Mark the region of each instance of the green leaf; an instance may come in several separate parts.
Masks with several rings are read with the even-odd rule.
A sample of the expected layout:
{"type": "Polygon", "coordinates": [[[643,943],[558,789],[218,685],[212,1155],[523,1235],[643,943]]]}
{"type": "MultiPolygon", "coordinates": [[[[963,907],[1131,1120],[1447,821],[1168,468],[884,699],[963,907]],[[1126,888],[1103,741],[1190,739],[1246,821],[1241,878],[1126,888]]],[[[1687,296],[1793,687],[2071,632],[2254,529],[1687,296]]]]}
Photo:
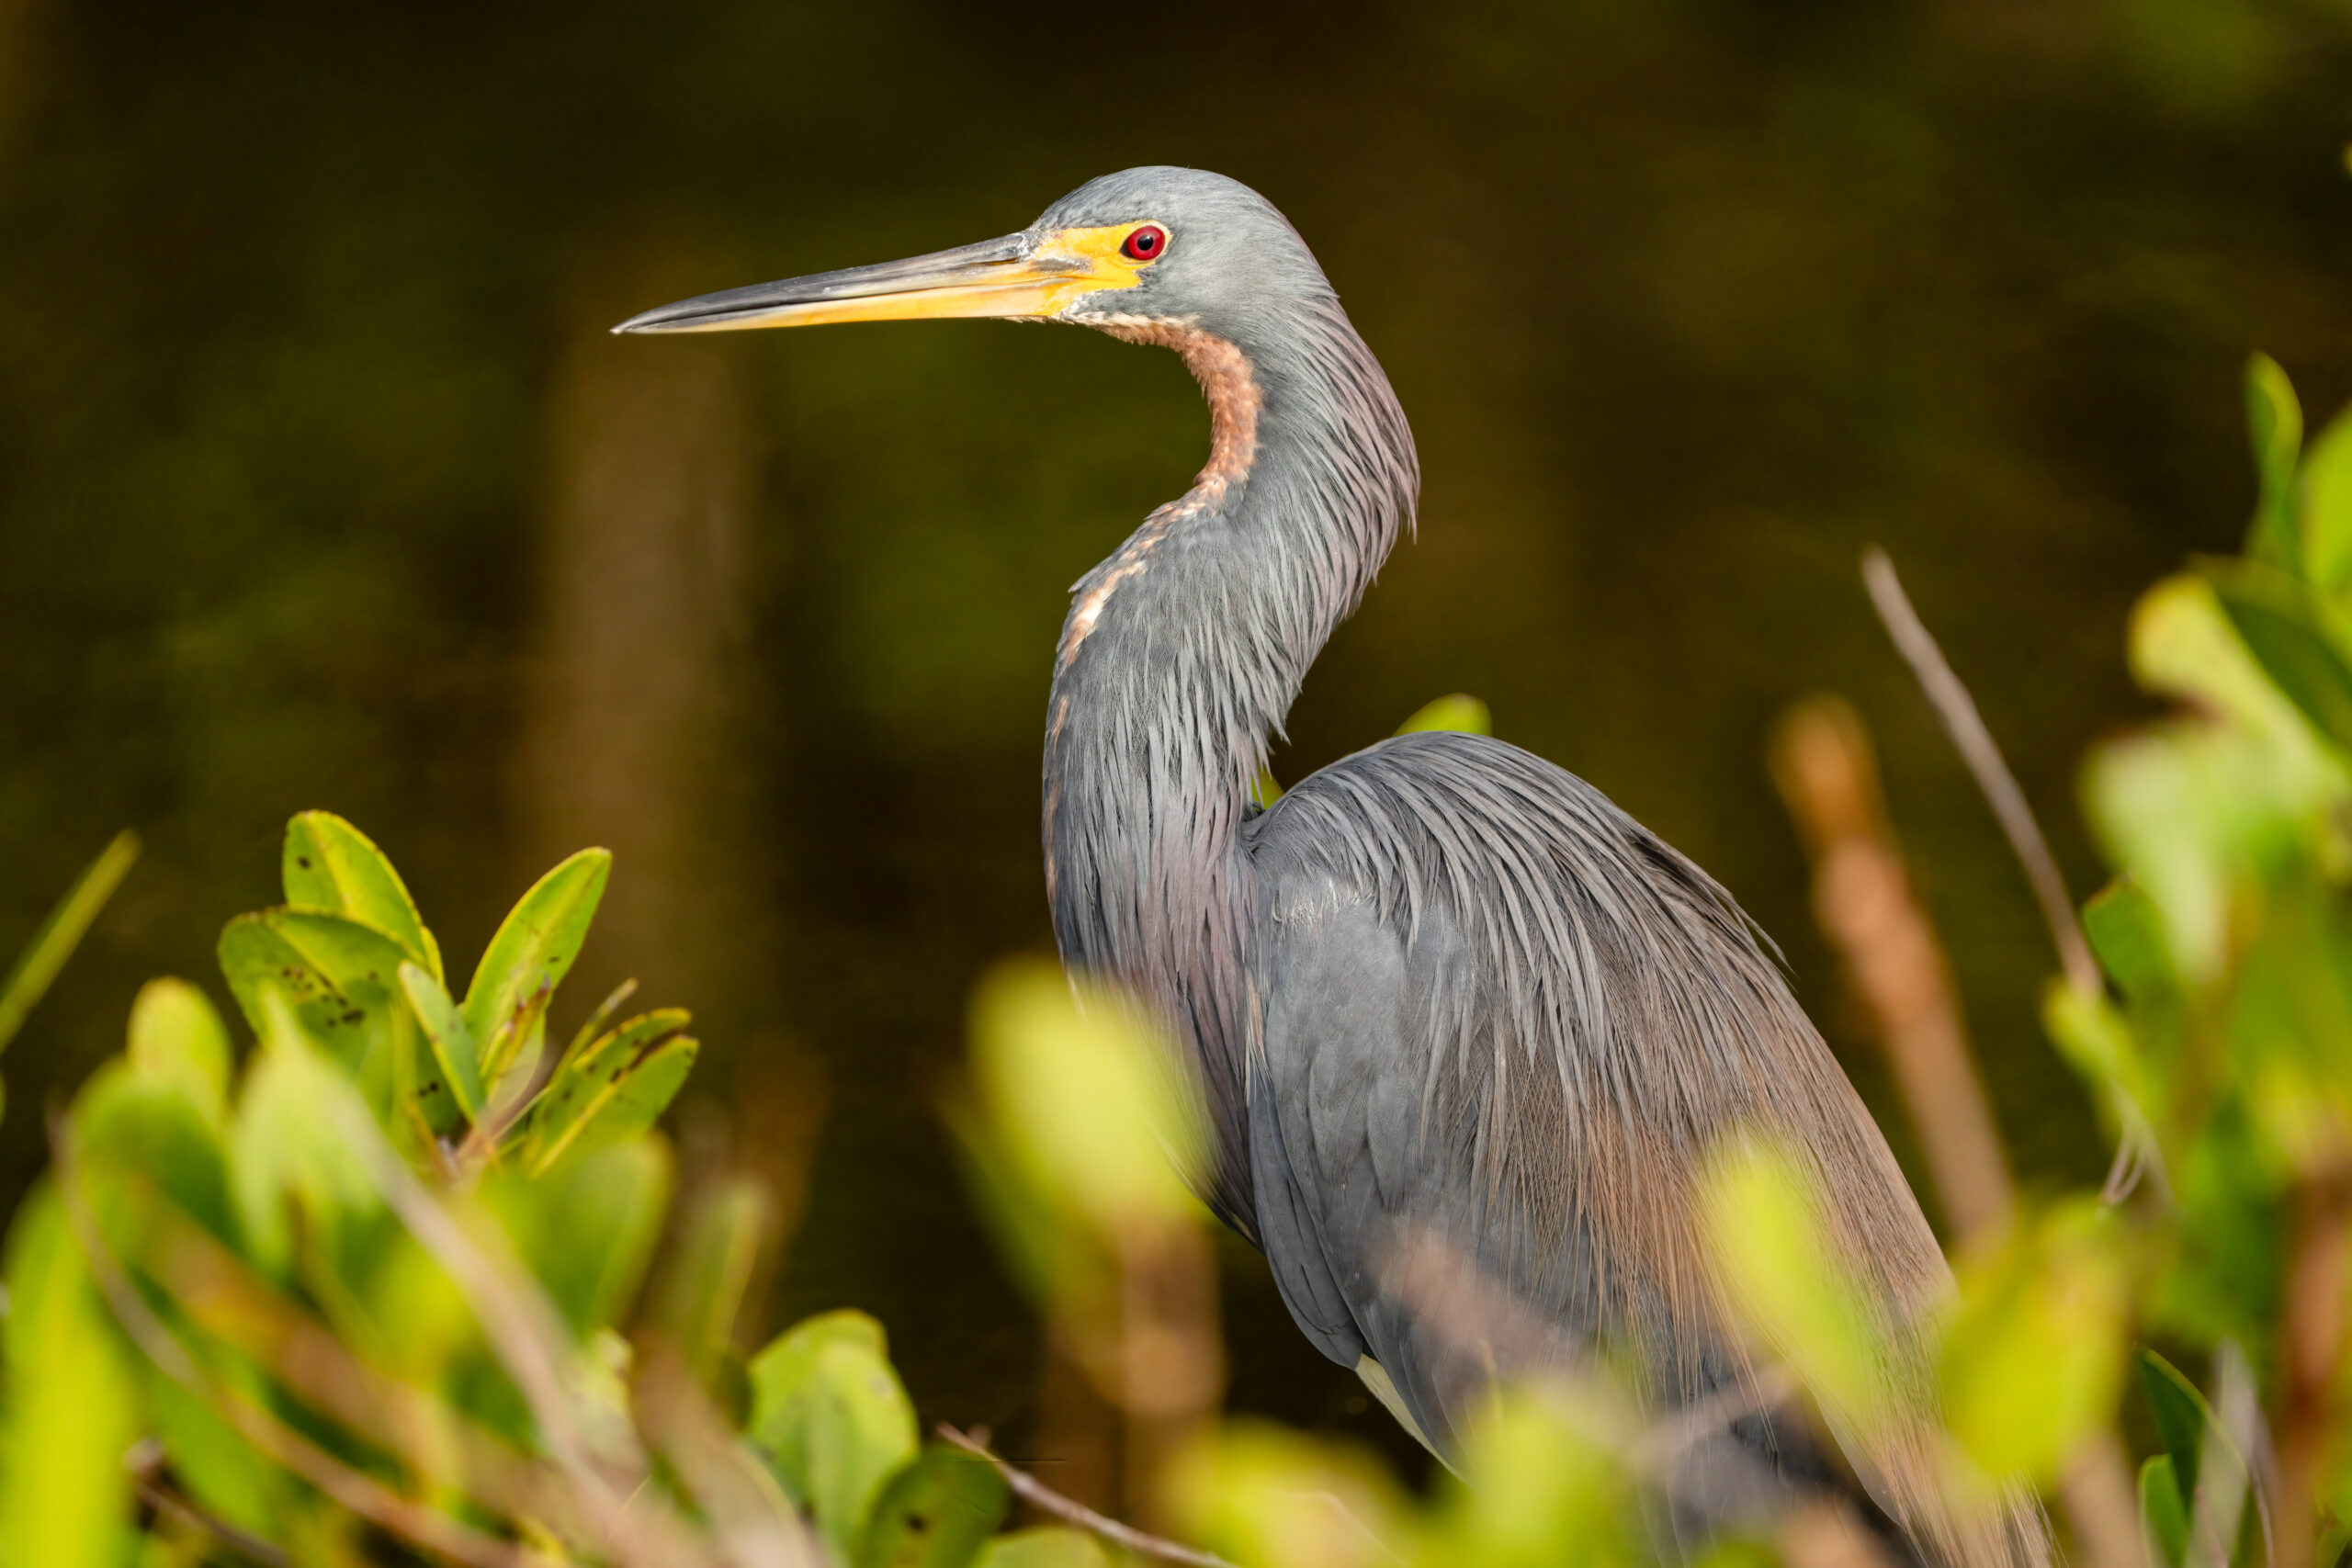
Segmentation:
{"type": "Polygon", "coordinates": [[[852,1561],[856,1568],[966,1568],[1005,1517],[1011,1500],[1010,1488],[993,1466],[973,1455],[942,1443],[933,1443],[888,1480],[859,1534],[852,1561]]]}
{"type": "Polygon", "coordinates": [[[463,1015],[468,1031],[483,1051],[484,1080],[496,1077],[496,1068],[521,1055],[526,1042],[510,1039],[496,1049],[498,1061],[490,1059],[500,1030],[537,993],[556,987],[578,954],[610,875],[611,855],[600,848],[576,852],[547,874],[524,896],[499,928],[477,968],[464,999],[463,1015]]]}
{"type": "Polygon", "coordinates": [[[808,1319],[771,1344],[749,1366],[753,1402],[746,1433],[797,1505],[809,1512],[833,1552],[843,1559],[886,1480],[917,1452],[914,1409],[889,1362],[881,1325],[862,1313],[840,1311],[808,1319]]]}
{"type": "MultiPolygon", "coordinates": [[[[264,1539],[277,1539],[290,1479],[209,1405],[168,1376],[151,1371],[145,1378],[145,1407],[177,1481],[211,1514],[264,1539]]],[[[249,1373],[238,1381],[253,1385],[245,1391],[257,1400],[265,1396],[258,1377],[249,1373]]]]}
{"type": "Polygon", "coordinates": [[[684,1033],[691,1016],[683,1010],[664,1009],[629,1020],[584,1048],[574,1050],[559,1066],[536,1103],[522,1155],[524,1168],[535,1174],[546,1173],[560,1162],[635,1137],[650,1130],[682,1087],[698,1050],[698,1043],[684,1033]]]}
{"type": "Polygon", "coordinates": [[[453,1102],[455,1110],[469,1122],[481,1117],[484,1095],[479,1074],[478,1047],[456,1005],[436,976],[412,963],[403,963],[398,971],[401,988],[423,1031],[447,1092],[436,1095],[434,1082],[419,1085],[418,1097],[428,1122],[437,1133],[447,1129],[435,1115],[435,1098],[453,1102]]]}
{"type": "Polygon", "coordinates": [[[2301,571],[2302,554],[2295,502],[2295,474],[2302,439],[2302,416],[2294,390],[2282,368],[2267,355],[2256,352],[2249,361],[2246,378],[2247,414],[2259,487],[2257,507],[2245,551],[2249,557],[2286,570],[2301,571]]]}
{"type": "Polygon", "coordinates": [[[252,1258],[272,1274],[283,1274],[293,1258],[294,1232],[286,1210],[289,1201],[300,1209],[311,1235],[330,1245],[350,1224],[381,1211],[381,1197],[359,1151],[350,1146],[341,1129],[367,1112],[350,1109],[357,1089],[309,1043],[282,996],[268,990],[256,1002],[264,1019],[262,1048],[248,1075],[230,1136],[232,1190],[252,1258]]]}
{"type": "Polygon", "coordinates": [[[139,855],[140,844],[136,835],[127,830],[118,835],[85,871],[45,919],[0,987],[0,1049],[12,1039],[139,855]]]}
{"type": "MultiPolygon", "coordinates": [[[[2319,609],[2299,585],[2282,574],[2252,568],[2237,568],[2217,563],[2209,572],[2217,598],[2233,627],[2276,686],[2290,699],[2317,730],[2345,750],[2352,750],[2352,667],[2323,624],[2319,609]]],[[[2345,529],[2352,537],[2352,494],[2346,494],[2345,529]]]]}
{"type": "Polygon", "coordinates": [[[2177,1368],[2154,1351],[2143,1349],[2138,1359],[2142,1382],[2150,1404],[2160,1441],[2172,1462],[2173,1473],[2181,1496],[2193,1498],[2199,1477],[2199,1465],[2208,1429],[2222,1431],[2201,1393],[2177,1368]]]}
{"type": "Polygon", "coordinates": [[[2173,1460],[2166,1454],[2149,1458],[2139,1473],[2139,1494],[2143,1529],[2158,1568],[2184,1562],[2189,1523],[2188,1506],[2177,1480],[2173,1460]]]}
{"type": "Polygon", "coordinates": [[[403,882],[376,845],[349,823],[329,812],[312,810],[295,816],[288,823],[282,857],[282,873],[287,904],[334,910],[394,938],[438,981],[445,981],[441,954],[403,882]]]}
{"type": "Polygon", "coordinates": [[[208,998],[196,987],[174,978],[160,978],[144,985],[134,1002],[129,1030],[128,1054],[131,1068],[143,1077],[175,1085],[189,1096],[216,1125],[225,1119],[232,1060],[228,1033],[208,998]]]}
{"type": "Polygon", "coordinates": [[[103,1066],[76,1097],[71,1124],[85,1190],[110,1247],[121,1254],[141,1252],[156,1213],[157,1194],[233,1247],[240,1235],[231,1202],[222,1118],[180,1082],[142,1074],[121,1061],[103,1066]]]}
{"type": "Polygon", "coordinates": [[[368,1057],[387,1048],[395,1015],[407,1015],[407,1001],[398,991],[398,972],[408,952],[390,936],[333,911],[281,908],[237,918],[223,930],[218,950],[223,976],[255,1033],[266,1033],[269,1024],[261,1000],[264,988],[273,989],[292,1006],[295,1020],[303,1033],[356,1075],[368,1057]]]}
{"type": "Polygon", "coordinates": [[[1959,1295],[1939,1349],[1947,1427],[1984,1474],[2045,1482],[2057,1475],[2087,1435],[2105,1427],[2112,1416],[2125,1360],[2126,1285],[2114,1230],[2099,1205],[2087,1200],[2067,1202],[2032,1224],[2014,1224],[1997,1247],[1972,1248],[1958,1270],[1959,1295]]]}
{"type": "Polygon", "coordinates": [[[47,1568],[119,1568],[132,1545],[126,1450],[138,1434],[134,1378],[52,1188],[43,1187],[19,1209],[9,1240],[6,1277],[9,1308],[4,1325],[8,1403],[0,1435],[0,1562],[47,1568]]]}
{"type": "Polygon", "coordinates": [[[2302,573],[2320,600],[2338,613],[2352,612],[2352,410],[2340,414],[2313,440],[2301,468],[2302,573]]]}
{"type": "Polygon", "coordinates": [[[710,1384],[730,1350],[741,1306],[769,1235],[771,1213],[766,1189],[752,1177],[737,1177],[695,1196],[682,1239],[675,1245],[659,1292],[655,1315],[670,1342],[679,1349],[699,1380],[710,1384]]]}
{"type": "Polygon", "coordinates": [[[582,1334],[618,1323],[635,1295],[661,1232],[672,1188],[672,1161],[661,1139],[639,1139],[570,1163],[551,1177],[537,1179],[504,1173],[485,1183],[484,1197],[522,1257],[576,1333],[582,1334]]]}
{"type": "Polygon", "coordinates": [[[2086,934],[2103,968],[2127,997],[2138,999],[2177,989],[2178,983],[2172,967],[2159,909],[2143,888],[2128,877],[2118,877],[2086,903],[2081,912],[2086,934]]]}
{"type": "Polygon", "coordinates": [[[1865,1426],[1881,1416],[1888,1390],[1881,1370],[1891,1362],[1865,1292],[1834,1243],[1815,1169],[1789,1148],[1760,1143],[1733,1143],[1717,1152],[1706,1179],[1702,1210],[1707,1241],[1736,1309],[1758,1337],[1790,1366],[1835,1426],[1843,1421],[1865,1426]]]}
{"type": "Polygon", "coordinates": [[[1438,698],[1417,710],[1398,727],[1396,735],[1421,732],[1446,731],[1489,736],[1493,733],[1491,713],[1487,704],[1476,697],[1460,693],[1438,698]]]}
{"type": "Polygon", "coordinates": [[[972,1568],[1108,1568],[1109,1559],[1097,1539],[1083,1532],[1061,1527],[1041,1527],[1011,1533],[989,1541],[972,1562],[972,1568]]]}

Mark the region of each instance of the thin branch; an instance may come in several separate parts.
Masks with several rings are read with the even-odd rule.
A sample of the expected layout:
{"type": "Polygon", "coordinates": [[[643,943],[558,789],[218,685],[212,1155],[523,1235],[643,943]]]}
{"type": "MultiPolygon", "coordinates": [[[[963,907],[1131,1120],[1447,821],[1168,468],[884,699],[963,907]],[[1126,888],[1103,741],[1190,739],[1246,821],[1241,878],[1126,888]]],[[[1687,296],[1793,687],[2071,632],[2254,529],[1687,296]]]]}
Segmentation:
{"type": "MultiPolygon", "coordinates": [[[[2343,1359],[2347,1249],[2352,1245],[2352,1165],[2340,1155],[2299,1182],[2296,1227],[2288,1272],[2288,1290],[2278,1349],[2281,1380],[2278,1497],[2279,1516],[2291,1523],[2312,1517],[2328,1438],[2330,1393],[2336,1384],[2343,1359]]],[[[2284,1532],[2278,1568],[2313,1568],[2312,1531],[2291,1527],[2284,1532]]]]}
{"type": "Polygon", "coordinates": [[[1869,740],[1859,717],[1841,700],[1823,699],[1799,705],[1782,723],[1772,749],[1773,772],[1814,860],[1815,915],[1871,1014],[1924,1152],[1945,1215],[1963,1240],[1996,1231],[2007,1224],[2016,1203],[2002,1145],[1971,1055],[1945,953],[1914,892],[1886,819],[1869,740]]]}
{"type": "MultiPolygon", "coordinates": [[[[1874,546],[1865,549],[1861,567],[1866,587],[1893,641],[1912,670],[1982,791],[2026,874],[2051,932],[2070,987],[2083,997],[2097,997],[2105,993],[2101,970],[2086,937],[2070,892],[2025,797],[1971,696],[1912,605],[1885,551],[1874,546]]],[[[2134,1105],[2120,1106],[2118,1146],[2101,1190],[2102,1201],[2112,1205],[2129,1197],[2143,1175],[2154,1175],[2160,1194],[2167,1190],[2166,1173],[2151,1128],[2134,1105]]]]}
{"type": "Polygon", "coordinates": [[[276,1544],[214,1516],[164,1484],[162,1475],[166,1458],[160,1443],[152,1437],[140,1439],[125,1457],[141,1500],[157,1514],[194,1530],[209,1536],[239,1555],[266,1568],[290,1568],[291,1555],[276,1544]]]}
{"type": "Polygon", "coordinates": [[[1971,696],[1910,603],[1887,553],[1874,546],[1864,551],[1861,571],[1872,602],[1892,639],[1915,673],[1996,818],[2040,903],[2070,985],[2084,995],[2103,993],[2101,972],[2086,938],[2063,876],[2023,794],[1971,696]]]}
{"type": "Polygon", "coordinates": [[[983,1441],[943,1422],[935,1428],[943,1439],[992,1465],[1015,1493],[1033,1506],[1131,1551],[1190,1568],[1238,1568],[1227,1559],[1143,1532],[1058,1494],[995,1454],[983,1441]]]}

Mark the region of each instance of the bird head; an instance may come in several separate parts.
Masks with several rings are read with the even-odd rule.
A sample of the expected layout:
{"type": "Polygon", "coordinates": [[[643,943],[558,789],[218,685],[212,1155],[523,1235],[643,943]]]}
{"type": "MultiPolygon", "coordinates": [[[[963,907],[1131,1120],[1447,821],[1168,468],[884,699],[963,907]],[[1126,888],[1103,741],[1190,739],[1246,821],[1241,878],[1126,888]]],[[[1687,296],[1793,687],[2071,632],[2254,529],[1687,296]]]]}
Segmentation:
{"type": "Polygon", "coordinates": [[[845,322],[954,317],[983,317],[1064,321],[1127,333],[1139,327],[1182,327],[1248,345],[1268,317],[1332,292],[1303,240],[1271,203],[1236,181],[1205,171],[1145,166],[1096,178],[1054,204],[1030,227],[1001,238],[903,260],[737,288],[693,298],[641,313],[614,329],[620,333],[708,332],[845,322]]]}

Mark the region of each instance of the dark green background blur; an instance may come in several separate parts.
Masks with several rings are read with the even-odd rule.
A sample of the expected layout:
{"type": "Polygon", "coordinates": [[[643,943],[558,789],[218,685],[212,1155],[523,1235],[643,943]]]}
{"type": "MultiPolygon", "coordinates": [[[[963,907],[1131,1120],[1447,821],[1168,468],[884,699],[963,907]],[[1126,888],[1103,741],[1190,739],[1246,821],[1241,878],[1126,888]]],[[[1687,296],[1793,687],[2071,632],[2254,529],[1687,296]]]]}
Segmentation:
{"type": "MultiPolygon", "coordinates": [[[[391,853],[462,965],[530,875],[582,842],[619,853],[609,912],[566,1007],[625,973],[699,1011],[707,1043],[687,1145],[784,1173],[815,1137],[802,1218],[773,1284],[772,1317],[846,1303],[880,1314],[925,1414],[1020,1429],[1036,1399],[1036,1334],[971,1218],[933,1113],[960,1058],[963,998],[985,964],[1048,944],[1035,830],[1042,697],[1066,587],[1199,463],[1205,423],[1178,363],[1085,333],[968,321],[715,339],[615,341],[610,321],[677,296],[1001,234],[1089,175],[1142,161],[1210,165],[1268,193],[1313,243],[1414,417],[1427,477],[1420,531],[1314,671],[1277,767],[1292,779],[1456,688],[1488,698],[1501,733],[1583,773],[1718,874],[1785,944],[1799,987],[1877,1107],[1885,1089],[1807,917],[1801,857],[1761,762],[1773,716],[1815,688],[1852,695],[1881,738],[1894,810],[1958,965],[1999,1111],[2030,1179],[2085,1180],[2103,1163],[2082,1100],[2033,1025],[2046,940],[1992,824],[1868,613],[1854,568],[1862,543],[1885,542],[2010,754],[2080,890],[2098,874],[2071,795],[2085,744],[2145,710],[2121,669],[2130,600],[2191,551],[2232,547],[2251,502],[2237,388],[2249,349],[2277,354],[2320,414],[2352,395],[2350,6],[2316,0],[1982,0],[1799,6],[1734,0],[1508,6],[622,3],[177,5],[0,0],[0,951],[13,951],[82,862],[126,823],[149,852],[7,1064],[0,1198],[38,1164],[40,1110],[115,1046],[135,981],[162,970],[215,982],[209,939],[229,915],[272,901],[283,819],[315,805],[352,817],[391,853]]],[[[1351,1378],[1313,1356],[1238,1249],[1230,1280],[1238,1404],[1374,1434],[1351,1378]]]]}

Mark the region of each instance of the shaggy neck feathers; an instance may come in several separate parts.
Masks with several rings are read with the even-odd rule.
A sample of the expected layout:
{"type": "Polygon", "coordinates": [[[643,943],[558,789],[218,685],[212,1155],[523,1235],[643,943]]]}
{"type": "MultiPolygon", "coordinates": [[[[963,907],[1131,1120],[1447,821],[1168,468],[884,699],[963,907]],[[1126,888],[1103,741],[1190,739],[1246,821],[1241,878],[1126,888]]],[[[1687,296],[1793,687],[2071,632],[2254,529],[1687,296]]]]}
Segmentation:
{"type": "MultiPolygon", "coordinates": [[[[1105,331],[1178,351],[1201,384],[1213,421],[1210,457],[1191,491],[1159,509],[1076,586],[1057,651],[1045,759],[1045,850],[1049,898],[1064,961],[1126,986],[1160,1011],[1207,1076],[1237,1090],[1246,1070],[1251,1003],[1237,992],[1251,966],[1253,885],[1238,835],[1256,778],[1308,667],[1340,620],[1351,611],[1413,512],[1419,474],[1409,430],[1383,372],[1333,299],[1303,302],[1255,352],[1188,322],[1113,321],[1105,331]]],[[[1219,1168],[1193,1174],[1196,1187],[1227,1221],[1254,1235],[1238,1092],[1212,1092],[1219,1168]]]]}

